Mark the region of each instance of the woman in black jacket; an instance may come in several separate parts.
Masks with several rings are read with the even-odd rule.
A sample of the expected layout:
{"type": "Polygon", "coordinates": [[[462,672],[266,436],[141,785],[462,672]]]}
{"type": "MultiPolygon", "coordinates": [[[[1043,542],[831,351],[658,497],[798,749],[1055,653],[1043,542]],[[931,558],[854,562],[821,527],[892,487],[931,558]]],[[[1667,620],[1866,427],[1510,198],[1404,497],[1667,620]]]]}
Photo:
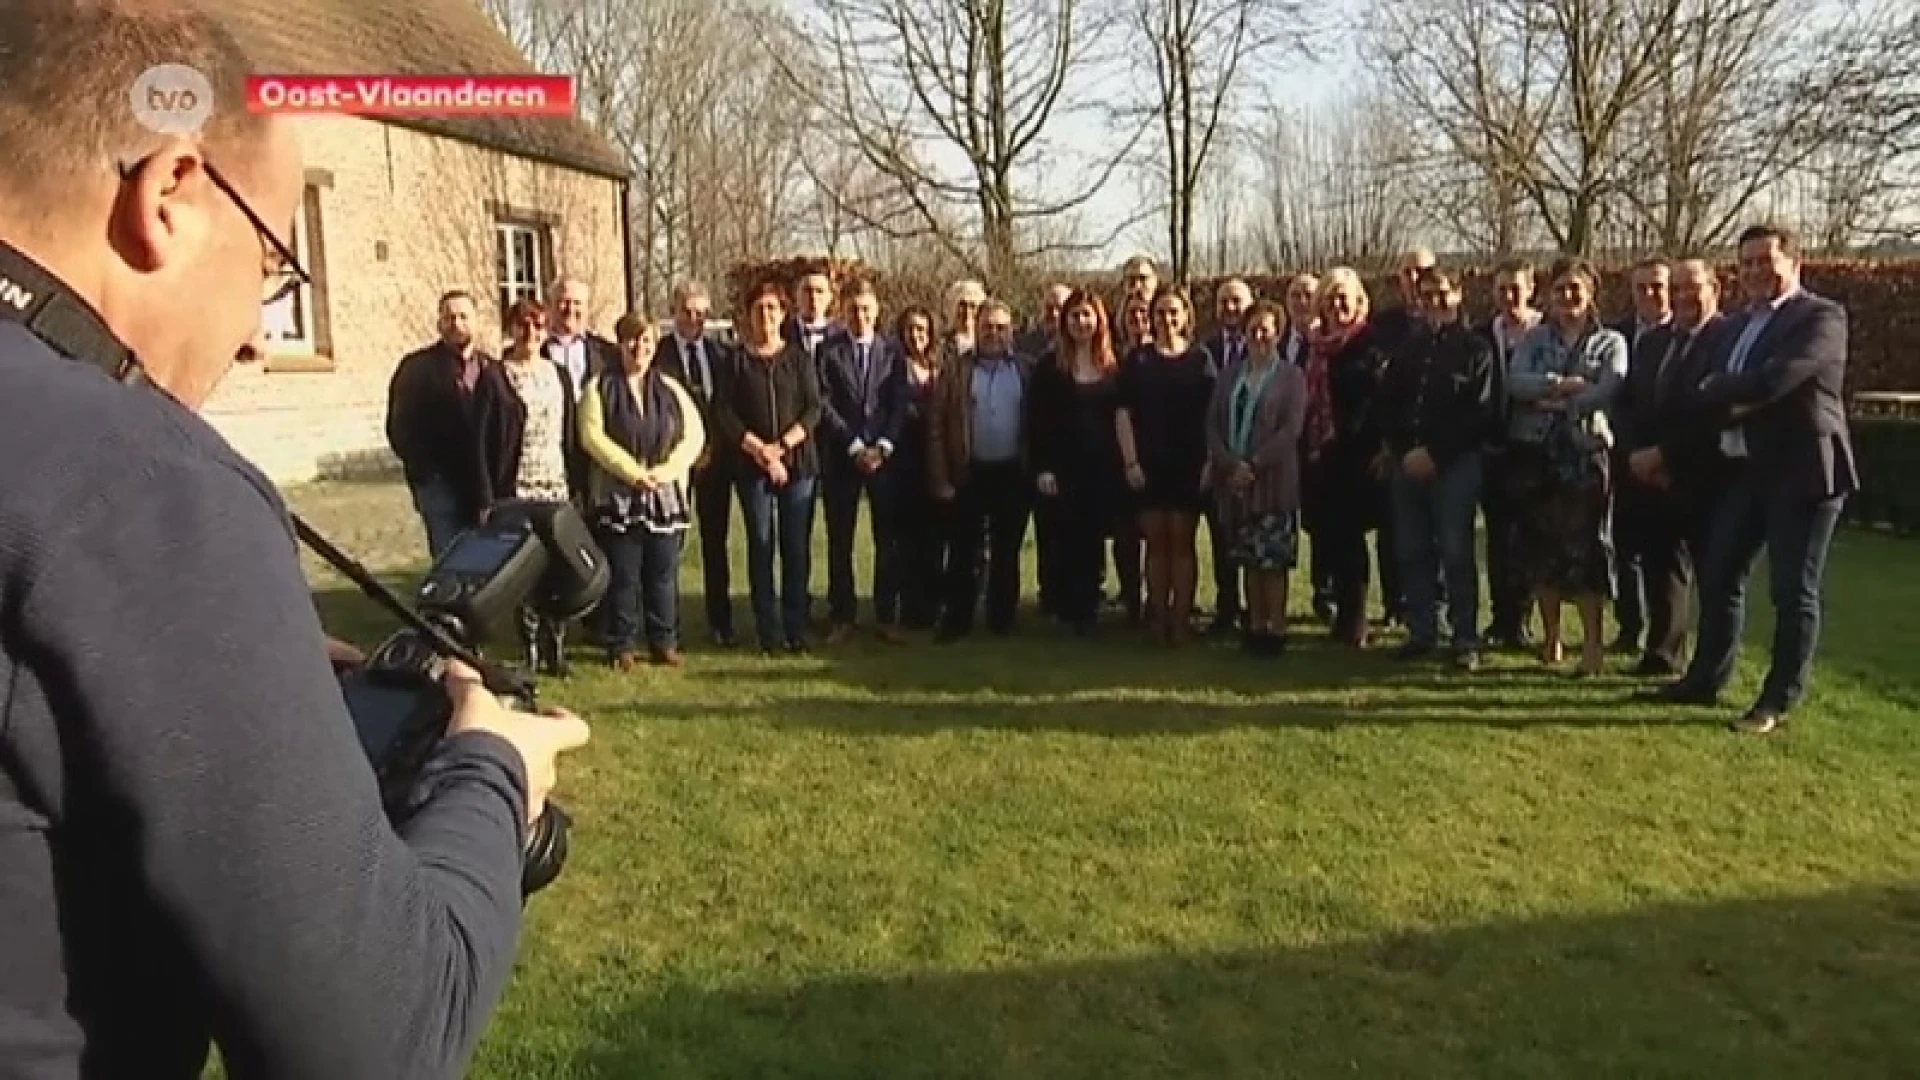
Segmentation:
{"type": "Polygon", "coordinates": [[[1106,310],[1098,297],[1084,290],[1072,293],[1061,312],[1058,348],[1035,368],[1028,405],[1030,441],[1038,493],[1058,532],[1056,615],[1076,632],[1085,636],[1096,630],[1107,541],[1129,528],[1130,504],[1115,430],[1119,396],[1118,364],[1106,310]]]}
{"type": "Polygon", "coordinates": [[[779,283],[766,280],[750,291],[745,299],[741,341],[712,405],[715,455],[727,455],[747,530],[750,590],[762,652],[805,652],[810,614],[810,557],[819,464],[812,434],[821,419],[822,405],[815,363],[803,346],[786,342],[780,333],[787,309],[779,283]],[[776,601],[775,555],[779,562],[779,587],[776,601]]]}
{"type": "Polygon", "coordinates": [[[894,333],[906,363],[908,412],[900,435],[894,461],[889,469],[895,489],[889,494],[897,516],[896,531],[902,550],[902,625],[909,630],[931,630],[939,619],[941,590],[945,577],[948,529],[945,503],[932,497],[927,478],[928,428],[927,413],[941,365],[935,318],[929,309],[913,305],[900,312],[894,333]]]}
{"type": "Polygon", "coordinates": [[[1368,533],[1380,527],[1387,514],[1380,393],[1389,358],[1369,325],[1370,302],[1362,281],[1353,269],[1341,267],[1327,273],[1316,301],[1321,321],[1310,339],[1306,376],[1308,399],[1303,448],[1306,473],[1304,512],[1312,540],[1331,561],[1335,610],[1332,638],[1361,649],[1368,643],[1369,622],[1367,607],[1370,579],[1368,533]]]}
{"type": "MultiPolygon", "coordinates": [[[[587,463],[578,438],[574,399],[561,368],[541,355],[537,344],[545,328],[544,313],[534,302],[522,300],[508,311],[510,341],[499,362],[483,367],[473,398],[473,428],[477,440],[475,500],[482,521],[496,504],[510,500],[565,501],[580,499],[586,488],[587,463]]],[[[523,607],[519,623],[528,666],[541,674],[562,675],[567,671],[563,625],[523,607]]]]}

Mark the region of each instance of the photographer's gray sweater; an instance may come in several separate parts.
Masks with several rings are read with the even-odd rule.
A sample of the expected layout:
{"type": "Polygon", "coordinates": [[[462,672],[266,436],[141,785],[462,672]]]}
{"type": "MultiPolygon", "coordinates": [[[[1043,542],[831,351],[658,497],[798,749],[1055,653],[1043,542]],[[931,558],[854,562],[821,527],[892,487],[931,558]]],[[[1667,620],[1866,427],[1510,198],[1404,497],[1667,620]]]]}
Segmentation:
{"type": "Polygon", "coordinates": [[[383,817],[372,774],[350,725],[282,507],[271,487],[202,420],[153,389],[119,386],[98,368],[61,357],[14,323],[0,324],[0,1079],[27,1080],[121,1077],[192,1080],[217,1039],[231,1077],[410,1080],[461,1075],[509,974],[518,932],[526,780],[517,754],[499,738],[475,733],[450,740],[431,767],[437,795],[398,835],[383,817]]]}

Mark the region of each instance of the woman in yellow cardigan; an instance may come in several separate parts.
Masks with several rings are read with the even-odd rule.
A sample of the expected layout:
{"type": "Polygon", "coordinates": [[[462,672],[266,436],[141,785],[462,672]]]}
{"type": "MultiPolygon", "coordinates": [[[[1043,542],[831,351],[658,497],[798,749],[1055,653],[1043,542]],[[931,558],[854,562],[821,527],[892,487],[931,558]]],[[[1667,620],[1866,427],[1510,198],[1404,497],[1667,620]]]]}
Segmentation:
{"type": "Polygon", "coordinates": [[[653,364],[657,331],[647,319],[629,312],[615,326],[623,367],[597,372],[583,392],[578,413],[580,443],[594,465],[588,486],[589,512],[609,564],[607,645],[610,664],[623,672],[638,663],[637,644],[644,630],[650,660],[657,665],[678,666],[678,574],[684,534],[690,526],[689,473],[705,446],[706,434],[696,404],[686,389],[653,364]]]}

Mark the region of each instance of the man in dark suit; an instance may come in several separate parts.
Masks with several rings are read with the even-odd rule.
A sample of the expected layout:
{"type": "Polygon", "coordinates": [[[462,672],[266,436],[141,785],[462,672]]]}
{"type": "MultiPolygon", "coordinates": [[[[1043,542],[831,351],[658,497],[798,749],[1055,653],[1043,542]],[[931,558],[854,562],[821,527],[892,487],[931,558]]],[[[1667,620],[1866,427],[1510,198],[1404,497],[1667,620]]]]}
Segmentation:
{"type": "Polygon", "coordinates": [[[389,383],[385,428],[388,444],[401,463],[414,506],[426,530],[430,558],[437,559],[463,530],[476,525],[480,517],[479,498],[472,479],[478,473],[472,423],[472,399],[483,369],[494,360],[475,346],[473,327],[477,308],[470,293],[456,289],[441,296],[438,308],[439,341],[402,357],[389,383]]]}
{"type": "MultiPolygon", "coordinates": [[[[1208,631],[1211,636],[1227,636],[1238,632],[1242,608],[1238,569],[1229,556],[1233,538],[1219,519],[1216,500],[1208,499],[1205,515],[1210,542],[1215,601],[1215,610],[1208,631]]],[[[1254,294],[1247,282],[1239,278],[1230,278],[1217,288],[1215,298],[1216,330],[1202,343],[1219,375],[1244,356],[1248,347],[1244,330],[1245,315],[1254,303],[1254,294]]]]}
{"type": "Polygon", "coordinates": [[[1711,371],[1727,320],[1720,313],[1719,283],[1713,268],[1701,260],[1687,260],[1670,268],[1673,317],[1641,338],[1613,412],[1618,455],[1627,465],[1617,474],[1617,512],[1633,518],[1634,526],[1617,530],[1616,538],[1643,571],[1646,586],[1647,634],[1645,650],[1635,673],[1647,677],[1678,675],[1689,635],[1696,562],[1704,555],[1716,493],[1724,483],[1726,466],[1718,451],[1718,425],[1701,414],[1696,398],[1698,385],[1711,371]]]}
{"type": "Polygon", "coordinates": [[[853,558],[861,498],[866,497],[874,558],[873,605],[878,632],[887,640],[900,641],[901,563],[890,462],[906,418],[908,402],[907,364],[897,345],[878,333],[879,299],[871,282],[858,281],[844,295],[845,331],[821,343],[817,359],[822,407],[818,436],[821,448],[822,485],[828,544],[829,645],[845,641],[856,628],[858,607],[853,558]]]}
{"type": "Polygon", "coordinates": [[[550,304],[549,338],[541,347],[542,355],[562,369],[576,402],[584,391],[587,382],[601,371],[618,369],[622,363],[620,350],[615,343],[591,330],[589,324],[590,288],[584,281],[569,278],[557,282],[550,304]]]}
{"type": "MultiPolygon", "coordinates": [[[[720,648],[736,645],[730,576],[730,526],[732,518],[732,485],[726,470],[715,466],[710,446],[696,463],[691,478],[696,523],[700,539],[705,609],[711,641],[720,648]]],[[[673,292],[673,330],[658,341],[653,362],[689,390],[705,422],[711,419],[712,400],[731,360],[732,350],[705,331],[711,308],[710,291],[703,283],[691,281],[680,283],[673,292]]]]}
{"type": "MultiPolygon", "coordinates": [[[[1642,545],[1634,535],[1642,525],[1630,486],[1616,485],[1613,510],[1615,538],[1614,561],[1617,589],[1612,603],[1619,632],[1608,648],[1615,653],[1632,654],[1640,652],[1649,617],[1649,583],[1638,553],[1642,545]]],[[[1649,258],[1636,263],[1629,271],[1633,316],[1609,325],[1626,339],[1629,349],[1629,372],[1649,354],[1642,347],[1650,336],[1666,327],[1672,319],[1670,264],[1663,258],[1649,258]]],[[[1615,476],[1627,473],[1624,453],[1616,440],[1612,463],[1615,476]]]]}
{"type": "Polygon", "coordinates": [[[1744,231],[1739,240],[1739,275],[1748,306],[1721,337],[1725,362],[1699,386],[1699,400],[1725,420],[1720,449],[1729,462],[1729,479],[1718,502],[1702,571],[1702,614],[1699,647],[1685,675],[1656,693],[1669,702],[1712,705],[1731,677],[1744,627],[1744,586],[1752,560],[1763,546],[1767,549],[1775,622],[1769,670],[1757,701],[1731,726],[1738,732],[1768,734],[1778,730],[1806,692],[1820,628],[1823,584],[1830,545],[1846,497],[1860,486],[1843,399],[1848,344],[1847,317],[1840,305],[1802,289],[1795,237],[1783,228],[1760,224],[1744,231]]]}

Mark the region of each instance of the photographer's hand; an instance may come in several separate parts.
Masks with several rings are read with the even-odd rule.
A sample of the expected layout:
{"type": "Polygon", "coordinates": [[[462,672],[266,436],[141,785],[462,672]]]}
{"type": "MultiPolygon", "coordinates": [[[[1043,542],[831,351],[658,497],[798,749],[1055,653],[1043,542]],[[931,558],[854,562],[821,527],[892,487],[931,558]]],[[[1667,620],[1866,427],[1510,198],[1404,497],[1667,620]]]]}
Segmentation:
{"type": "Polygon", "coordinates": [[[348,643],[329,637],[327,640],[329,660],[337,672],[353,669],[365,664],[365,655],[360,649],[348,643]]]}
{"type": "Polygon", "coordinates": [[[528,785],[528,822],[538,819],[557,780],[556,757],[561,753],[586,745],[591,734],[585,722],[573,712],[556,709],[538,715],[510,710],[485,687],[481,676],[471,668],[452,660],[442,680],[452,702],[453,714],[448,729],[450,735],[468,731],[486,731],[501,737],[514,747],[525,763],[528,785]]]}

